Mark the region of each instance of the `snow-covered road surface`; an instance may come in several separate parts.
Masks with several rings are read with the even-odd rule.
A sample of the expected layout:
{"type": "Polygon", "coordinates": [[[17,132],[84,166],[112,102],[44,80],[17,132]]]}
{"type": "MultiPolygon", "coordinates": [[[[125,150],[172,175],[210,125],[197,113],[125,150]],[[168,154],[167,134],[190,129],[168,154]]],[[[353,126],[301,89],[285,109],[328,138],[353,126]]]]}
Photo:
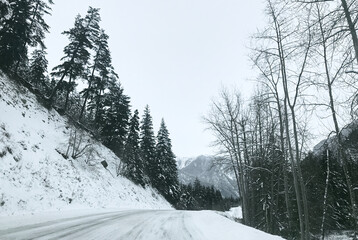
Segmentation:
{"type": "Polygon", "coordinates": [[[125,210],[127,211],[99,212],[82,215],[74,214],[70,214],[59,216],[48,216],[12,217],[0,219],[0,239],[92,239],[97,239],[150,240],[188,240],[218,240],[222,239],[225,240],[238,239],[242,240],[251,239],[262,239],[269,240],[282,238],[270,235],[234,222],[213,212],[207,211],[202,211],[198,212],[190,211],[160,210],[125,210]]]}

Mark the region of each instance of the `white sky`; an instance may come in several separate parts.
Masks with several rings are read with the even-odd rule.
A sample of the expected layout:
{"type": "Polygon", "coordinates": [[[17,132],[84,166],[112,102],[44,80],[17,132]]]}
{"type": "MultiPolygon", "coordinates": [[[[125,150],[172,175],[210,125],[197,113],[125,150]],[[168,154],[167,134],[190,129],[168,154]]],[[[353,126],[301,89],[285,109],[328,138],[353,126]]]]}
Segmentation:
{"type": "Polygon", "coordinates": [[[50,69],[60,63],[60,59],[63,55],[63,49],[68,43],[67,37],[60,34],[73,26],[75,17],[79,13],[84,16],[89,6],[101,8],[100,12],[102,19],[101,26],[110,37],[109,42],[114,67],[120,77],[125,93],[131,97],[132,110],[138,109],[141,116],[146,103],[150,106],[155,132],[158,130],[161,118],[165,119],[172,141],[174,153],[180,157],[188,157],[203,154],[213,154],[214,150],[209,146],[213,138],[202,121],[202,116],[208,112],[211,99],[217,95],[222,86],[235,86],[244,93],[250,92],[255,84],[247,79],[253,79],[255,75],[248,57],[249,36],[264,24],[264,3],[260,0],[241,1],[236,0],[95,0],[55,0],[52,16],[47,17],[47,21],[51,28],[46,40],[50,69]]]}

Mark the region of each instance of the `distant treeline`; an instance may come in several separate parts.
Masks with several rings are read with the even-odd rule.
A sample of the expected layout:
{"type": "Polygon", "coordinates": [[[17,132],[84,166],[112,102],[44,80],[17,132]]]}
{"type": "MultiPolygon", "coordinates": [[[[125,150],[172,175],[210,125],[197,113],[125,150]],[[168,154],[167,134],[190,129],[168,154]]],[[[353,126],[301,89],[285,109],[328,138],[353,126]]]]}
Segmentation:
{"type": "Polygon", "coordinates": [[[237,198],[223,198],[219,190],[214,188],[214,186],[206,186],[202,185],[198,179],[196,178],[193,184],[187,184],[189,185],[181,184],[180,187],[179,201],[176,205],[176,209],[189,210],[210,210],[227,211],[232,207],[236,207],[240,204],[240,200],[237,198]]]}

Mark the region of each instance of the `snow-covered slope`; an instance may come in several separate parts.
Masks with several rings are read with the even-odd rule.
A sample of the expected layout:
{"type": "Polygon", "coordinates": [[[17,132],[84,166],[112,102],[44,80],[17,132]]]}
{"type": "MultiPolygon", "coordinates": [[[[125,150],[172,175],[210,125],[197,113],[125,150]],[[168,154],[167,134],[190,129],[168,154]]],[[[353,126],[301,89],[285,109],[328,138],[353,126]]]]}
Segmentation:
{"type": "Polygon", "coordinates": [[[234,177],[232,173],[231,169],[226,166],[217,164],[215,162],[215,157],[211,156],[200,156],[196,158],[186,159],[182,160],[182,159],[176,160],[178,161],[179,175],[179,180],[183,183],[188,184],[193,183],[197,177],[202,184],[209,186],[212,185],[221,192],[224,197],[238,197],[238,193],[237,188],[234,177]]]}
{"type": "Polygon", "coordinates": [[[33,212],[47,210],[89,208],[139,208],[162,209],[171,207],[162,197],[150,188],[145,189],[120,176],[116,176],[115,166],[120,161],[111,151],[70,124],[54,110],[47,110],[38,103],[35,96],[26,89],[18,85],[0,74],[0,215],[18,214],[24,212],[33,212]],[[70,135],[75,132],[83,137],[82,143],[92,145],[86,149],[86,154],[74,160],[65,159],[60,153],[66,153],[70,135]],[[108,171],[99,163],[104,160],[108,162],[108,171]]]}

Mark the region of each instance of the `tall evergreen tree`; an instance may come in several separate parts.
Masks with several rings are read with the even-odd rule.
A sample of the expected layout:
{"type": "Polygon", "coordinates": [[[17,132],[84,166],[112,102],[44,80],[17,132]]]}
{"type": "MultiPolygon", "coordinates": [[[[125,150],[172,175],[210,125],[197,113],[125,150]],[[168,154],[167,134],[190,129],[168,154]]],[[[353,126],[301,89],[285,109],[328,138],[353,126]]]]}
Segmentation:
{"type": "MultiPolygon", "coordinates": [[[[108,35],[102,29],[99,34],[96,38],[94,42],[94,48],[95,54],[93,58],[93,64],[89,67],[88,72],[90,72],[90,76],[87,76],[88,86],[81,92],[84,96],[84,100],[79,118],[81,119],[85,110],[88,98],[95,98],[93,97],[99,98],[103,91],[106,84],[102,84],[109,78],[109,73],[113,72],[113,67],[111,63],[111,57],[108,45],[108,35]]],[[[96,105],[96,101],[94,101],[94,105],[96,105]]]]}
{"type": "Polygon", "coordinates": [[[7,0],[3,0],[1,1],[0,2],[0,29],[2,28],[3,24],[3,23],[6,19],[10,17],[9,12],[10,14],[10,5],[8,1],[7,0]]]}
{"type": "Polygon", "coordinates": [[[46,15],[50,15],[51,9],[50,5],[54,3],[53,2],[52,0],[45,1],[41,0],[31,0],[30,2],[31,4],[30,19],[30,36],[31,40],[30,45],[34,47],[38,45],[43,49],[45,49],[46,48],[44,43],[43,40],[45,37],[45,33],[49,33],[49,25],[45,22],[44,17],[46,15]]]}
{"type": "Polygon", "coordinates": [[[124,94],[120,83],[117,78],[113,76],[108,83],[108,90],[103,96],[103,107],[100,109],[103,111],[101,119],[101,135],[105,145],[111,149],[120,157],[122,156],[125,139],[128,130],[128,126],[130,114],[129,97],[124,94]]]}
{"type": "Polygon", "coordinates": [[[46,79],[46,74],[47,70],[48,62],[46,58],[46,54],[45,50],[34,50],[32,54],[32,57],[30,61],[29,71],[29,75],[28,77],[29,81],[33,83],[36,87],[43,87],[44,84],[46,79]]]}
{"type": "Polygon", "coordinates": [[[7,15],[0,16],[0,21],[1,25],[0,30],[0,68],[6,71],[10,70],[17,62],[27,62],[27,46],[31,41],[31,32],[30,27],[31,23],[28,21],[30,17],[31,6],[29,0],[9,0],[8,3],[2,3],[1,10],[2,11],[9,14],[7,15]]]}
{"type": "Polygon", "coordinates": [[[140,129],[140,151],[144,166],[146,176],[148,176],[149,180],[152,185],[155,184],[155,179],[157,178],[156,173],[157,175],[158,164],[156,163],[155,152],[155,139],[153,129],[152,116],[151,118],[150,111],[148,104],[145,108],[143,117],[142,117],[140,129]]]}
{"type": "Polygon", "coordinates": [[[17,1],[11,0],[0,2],[0,69],[9,70],[17,71],[20,64],[26,64],[28,59],[27,56],[28,46],[34,47],[40,44],[41,48],[46,49],[43,41],[46,32],[49,32],[49,27],[44,19],[44,15],[50,14],[51,9],[48,4],[53,4],[52,0],[47,2],[40,0],[19,0],[17,1]]]}
{"type": "Polygon", "coordinates": [[[62,33],[69,36],[70,42],[64,49],[65,56],[60,60],[64,61],[59,65],[54,68],[52,75],[60,77],[60,79],[57,84],[49,98],[51,101],[55,95],[57,91],[63,84],[64,79],[67,77],[69,78],[66,88],[66,100],[64,110],[66,110],[68,102],[69,94],[73,91],[74,87],[74,83],[75,79],[81,76],[85,73],[86,66],[88,62],[90,55],[89,51],[93,46],[93,42],[99,30],[99,22],[100,20],[99,9],[90,7],[85,18],[82,18],[79,14],[76,18],[74,27],[69,30],[62,33]]]}
{"type": "Polygon", "coordinates": [[[140,156],[139,135],[139,115],[138,110],[135,110],[130,122],[129,130],[124,149],[123,157],[122,158],[126,165],[125,171],[125,175],[134,182],[143,186],[145,185],[145,181],[144,168],[142,160],[140,156]]]}
{"type": "Polygon", "coordinates": [[[156,149],[156,163],[158,167],[157,172],[157,177],[155,180],[155,186],[169,201],[173,203],[176,199],[179,190],[178,173],[177,167],[174,154],[172,151],[172,147],[171,140],[169,137],[169,133],[165,124],[164,119],[162,119],[159,131],[158,130],[156,149]]]}

